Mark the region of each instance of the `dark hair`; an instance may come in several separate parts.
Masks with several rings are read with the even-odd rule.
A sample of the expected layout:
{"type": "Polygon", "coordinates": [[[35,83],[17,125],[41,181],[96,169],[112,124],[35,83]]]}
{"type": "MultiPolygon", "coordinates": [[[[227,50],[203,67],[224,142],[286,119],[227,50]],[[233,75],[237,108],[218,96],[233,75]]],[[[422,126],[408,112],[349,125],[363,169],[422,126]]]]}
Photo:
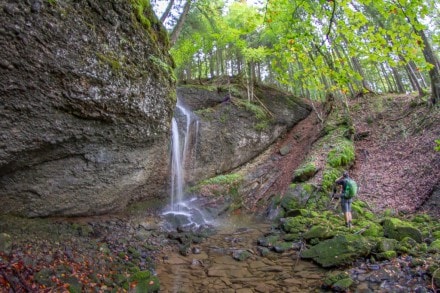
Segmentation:
{"type": "Polygon", "coordinates": [[[344,179],[345,178],[349,177],[349,175],[348,171],[344,171],[343,174],[344,179]]]}

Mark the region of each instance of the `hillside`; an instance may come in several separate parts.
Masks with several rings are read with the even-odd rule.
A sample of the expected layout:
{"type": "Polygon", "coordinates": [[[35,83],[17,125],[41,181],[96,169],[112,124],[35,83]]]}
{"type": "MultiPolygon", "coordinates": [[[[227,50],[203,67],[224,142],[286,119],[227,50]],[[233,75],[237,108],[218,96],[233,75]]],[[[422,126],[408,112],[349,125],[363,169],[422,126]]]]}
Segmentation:
{"type": "MultiPolygon", "coordinates": [[[[413,95],[393,95],[384,95],[366,96],[350,101],[350,114],[355,131],[354,135],[356,155],[354,165],[350,168],[351,174],[359,183],[359,198],[368,202],[372,210],[379,211],[390,209],[396,212],[411,213],[418,211],[428,212],[438,218],[439,214],[438,187],[440,175],[440,154],[434,150],[435,142],[440,136],[440,114],[438,108],[432,108],[419,98],[413,95]]],[[[319,123],[316,115],[312,113],[313,119],[305,119],[271,149],[271,159],[276,155],[277,160],[269,160],[272,170],[283,170],[276,184],[273,184],[266,194],[267,198],[272,194],[283,194],[292,180],[292,175],[296,169],[300,167],[299,157],[304,158],[304,151],[308,152],[309,147],[303,150],[295,149],[285,156],[279,155],[279,150],[285,145],[294,146],[300,141],[307,137],[307,143],[312,143],[323,130],[325,126],[319,123]],[[298,133],[302,136],[298,140],[298,133]]],[[[314,154],[317,172],[311,182],[320,186],[322,174],[326,160],[327,153],[314,145],[314,154]]],[[[323,111],[318,108],[318,112],[322,117],[323,111]]],[[[268,164],[259,162],[255,165],[268,164]]]]}
{"type": "Polygon", "coordinates": [[[410,95],[385,95],[364,97],[351,102],[353,122],[356,130],[355,140],[356,152],[356,160],[352,172],[353,177],[357,179],[360,184],[360,198],[370,203],[373,209],[377,210],[392,209],[403,212],[427,211],[438,218],[440,213],[437,202],[425,205],[440,181],[440,154],[434,150],[435,142],[440,136],[440,113],[438,108],[430,108],[418,98],[410,95]]]}

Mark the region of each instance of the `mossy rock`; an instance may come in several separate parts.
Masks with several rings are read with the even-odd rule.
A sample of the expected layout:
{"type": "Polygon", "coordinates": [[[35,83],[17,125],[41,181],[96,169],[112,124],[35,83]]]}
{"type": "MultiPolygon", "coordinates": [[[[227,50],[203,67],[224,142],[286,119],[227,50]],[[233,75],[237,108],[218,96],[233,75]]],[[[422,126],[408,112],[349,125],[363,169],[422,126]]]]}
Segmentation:
{"type": "Polygon", "coordinates": [[[159,280],[157,277],[150,275],[152,274],[148,271],[141,271],[134,273],[128,280],[131,285],[132,283],[133,288],[130,292],[142,293],[146,293],[159,292],[160,286],[159,280]]]}
{"type": "Polygon", "coordinates": [[[427,214],[419,214],[415,216],[414,217],[411,221],[415,223],[423,224],[430,223],[432,220],[431,216],[430,216],[427,214]]]}
{"type": "Polygon", "coordinates": [[[428,252],[433,253],[440,253],[440,239],[438,239],[434,241],[429,245],[428,249],[428,252]]]}
{"type": "Polygon", "coordinates": [[[259,240],[257,241],[258,245],[265,247],[272,247],[275,243],[279,241],[280,237],[279,235],[268,235],[268,236],[257,239],[259,240]]]}
{"type": "Polygon", "coordinates": [[[409,223],[396,218],[388,218],[383,221],[384,235],[385,237],[392,238],[400,241],[406,237],[410,237],[416,241],[416,242],[421,243],[423,240],[422,234],[419,229],[416,228],[409,223]]]}
{"type": "Polygon", "coordinates": [[[332,289],[336,292],[347,292],[351,286],[352,286],[354,282],[353,279],[349,278],[344,278],[344,279],[337,281],[334,285],[333,283],[332,289]]]}
{"type": "Polygon", "coordinates": [[[436,231],[432,233],[432,236],[437,240],[439,240],[440,238],[440,231],[436,231]]]}
{"type": "Polygon", "coordinates": [[[273,250],[278,253],[282,253],[292,249],[292,247],[293,247],[291,242],[277,241],[273,246],[273,250]]]}
{"type": "Polygon", "coordinates": [[[342,172],[343,171],[329,166],[326,166],[325,170],[323,171],[322,182],[322,188],[324,192],[331,192],[334,185],[336,179],[337,179],[341,176],[342,172]]]}
{"type": "Polygon", "coordinates": [[[389,250],[391,251],[387,251],[376,254],[376,258],[379,260],[390,260],[397,257],[397,252],[393,250],[389,250]]]}
{"type": "Polygon", "coordinates": [[[360,200],[354,200],[352,204],[352,211],[359,216],[361,216],[365,218],[370,219],[374,218],[374,213],[373,215],[370,211],[366,210],[367,204],[364,202],[360,200]],[[372,214],[367,216],[366,215],[366,214],[372,214]]]}
{"type": "Polygon", "coordinates": [[[397,247],[398,243],[398,241],[394,239],[385,238],[381,238],[378,242],[376,248],[376,250],[380,253],[393,250],[397,247]]]}
{"type": "Polygon", "coordinates": [[[365,230],[362,234],[363,236],[378,237],[383,237],[384,234],[382,226],[374,222],[366,220],[360,220],[355,222],[356,229],[362,230],[360,229],[365,229],[365,230]]]}
{"type": "Polygon", "coordinates": [[[316,185],[309,184],[303,183],[305,184],[291,184],[286,192],[285,196],[281,200],[280,204],[286,211],[293,210],[301,208],[304,208],[310,197],[317,189],[316,185]]]}
{"type": "Polygon", "coordinates": [[[237,250],[233,252],[233,258],[238,261],[243,261],[251,257],[252,255],[249,251],[245,250],[237,250]]]}
{"type": "Polygon", "coordinates": [[[314,176],[317,172],[318,170],[313,162],[309,162],[301,166],[296,170],[295,171],[292,180],[292,182],[304,182],[308,180],[314,176]]]}
{"type": "Polygon", "coordinates": [[[309,229],[307,228],[313,224],[312,219],[300,216],[296,217],[292,217],[286,218],[285,222],[282,225],[283,230],[288,233],[296,233],[305,232],[309,229]]]}
{"type": "Polygon", "coordinates": [[[301,238],[299,233],[289,233],[284,235],[283,240],[287,241],[291,241],[298,240],[301,238]]]}
{"type": "Polygon", "coordinates": [[[302,258],[307,259],[312,259],[323,267],[332,267],[351,263],[351,262],[360,257],[365,257],[369,255],[372,248],[376,246],[376,244],[372,238],[368,238],[358,235],[348,234],[350,235],[340,235],[328,240],[325,240],[314,246],[304,251],[301,255],[302,258]]]}
{"type": "Polygon", "coordinates": [[[420,256],[425,253],[428,249],[426,243],[417,243],[413,238],[409,237],[405,237],[405,238],[401,240],[397,246],[396,250],[401,253],[406,253],[412,256],[420,256]]]}
{"type": "Polygon", "coordinates": [[[326,275],[323,281],[323,285],[326,287],[331,287],[337,282],[341,280],[345,279],[349,277],[349,274],[346,272],[345,271],[341,272],[339,271],[335,271],[337,272],[331,272],[326,275]]]}
{"type": "Polygon", "coordinates": [[[336,235],[335,234],[335,230],[332,226],[328,225],[324,226],[320,225],[315,225],[317,226],[314,226],[308,231],[303,234],[303,238],[307,240],[309,240],[315,238],[323,240],[331,238],[336,235]]]}

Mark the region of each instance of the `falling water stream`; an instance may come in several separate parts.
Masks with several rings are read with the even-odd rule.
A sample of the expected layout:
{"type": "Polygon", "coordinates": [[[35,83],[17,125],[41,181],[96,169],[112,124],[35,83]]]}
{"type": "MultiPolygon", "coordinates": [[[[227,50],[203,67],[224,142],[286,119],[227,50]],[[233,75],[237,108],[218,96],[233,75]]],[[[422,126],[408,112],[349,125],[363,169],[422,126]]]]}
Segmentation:
{"type": "Polygon", "coordinates": [[[168,223],[168,228],[172,229],[181,226],[191,226],[198,227],[209,222],[205,214],[196,204],[197,199],[196,197],[185,194],[187,171],[190,170],[191,164],[195,156],[195,149],[197,142],[199,123],[197,116],[192,112],[178,99],[175,111],[175,115],[172,120],[171,158],[171,186],[170,207],[163,213],[168,223]]]}

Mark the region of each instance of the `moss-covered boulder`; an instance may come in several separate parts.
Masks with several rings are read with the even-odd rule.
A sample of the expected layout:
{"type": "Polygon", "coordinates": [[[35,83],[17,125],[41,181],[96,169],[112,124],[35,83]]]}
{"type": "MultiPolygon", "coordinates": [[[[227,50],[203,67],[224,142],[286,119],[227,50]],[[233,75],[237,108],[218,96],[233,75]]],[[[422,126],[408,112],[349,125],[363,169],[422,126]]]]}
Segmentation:
{"type": "Polygon", "coordinates": [[[402,220],[395,218],[388,218],[383,221],[384,235],[385,237],[392,238],[400,241],[406,237],[409,237],[415,240],[416,242],[421,243],[423,240],[422,234],[419,229],[415,228],[411,223],[402,221],[402,220]]]}
{"type": "Polygon", "coordinates": [[[384,232],[382,226],[374,222],[367,220],[357,220],[355,224],[356,228],[357,229],[362,232],[363,237],[364,236],[377,237],[383,237],[384,232]]]}
{"type": "Polygon", "coordinates": [[[376,250],[377,252],[381,253],[383,252],[395,250],[398,244],[398,241],[394,239],[385,238],[381,238],[377,243],[376,250]]]}
{"type": "Polygon", "coordinates": [[[440,253],[440,239],[438,239],[434,241],[429,245],[428,249],[428,252],[433,253],[440,253]]]}
{"type": "Polygon", "coordinates": [[[280,204],[286,211],[293,210],[301,208],[304,208],[310,197],[317,189],[316,185],[308,184],[291,184],[288,189],[280,204]]]}
{"type": "Polygon", "coordinates": [[[360,257],[365,257],[369,255],[372,249],[377,244],[372,240],[363,236],[350,234],[348,235],[340,235],[328,240],[325,240],[314,246],[304,251],[301,255],[302,258],[307,259],[312,259],[323,267],[332,267],[351,263],[351,262],[360,257]]]}
{"type": "Polygon", "coordinates": [[[333,227],[329,225],[318,225],[314,226],[309,230],[303,234],[303,238],[307,240],[313,239],[315,238],[323,240],[324,239],[328,239],[333,237],[336,233],[334,227],[333,227]]]}
{"type": "Polygon", "coordinates": [[[292,233],[294,234],[299,233],[306,232],[311,225],[313,224],[313,220],[311,218],[299,216],[297,217],[292,217],[286,218],[285,222],[282,225],[283,230],[288,233],[292,233]]]}

